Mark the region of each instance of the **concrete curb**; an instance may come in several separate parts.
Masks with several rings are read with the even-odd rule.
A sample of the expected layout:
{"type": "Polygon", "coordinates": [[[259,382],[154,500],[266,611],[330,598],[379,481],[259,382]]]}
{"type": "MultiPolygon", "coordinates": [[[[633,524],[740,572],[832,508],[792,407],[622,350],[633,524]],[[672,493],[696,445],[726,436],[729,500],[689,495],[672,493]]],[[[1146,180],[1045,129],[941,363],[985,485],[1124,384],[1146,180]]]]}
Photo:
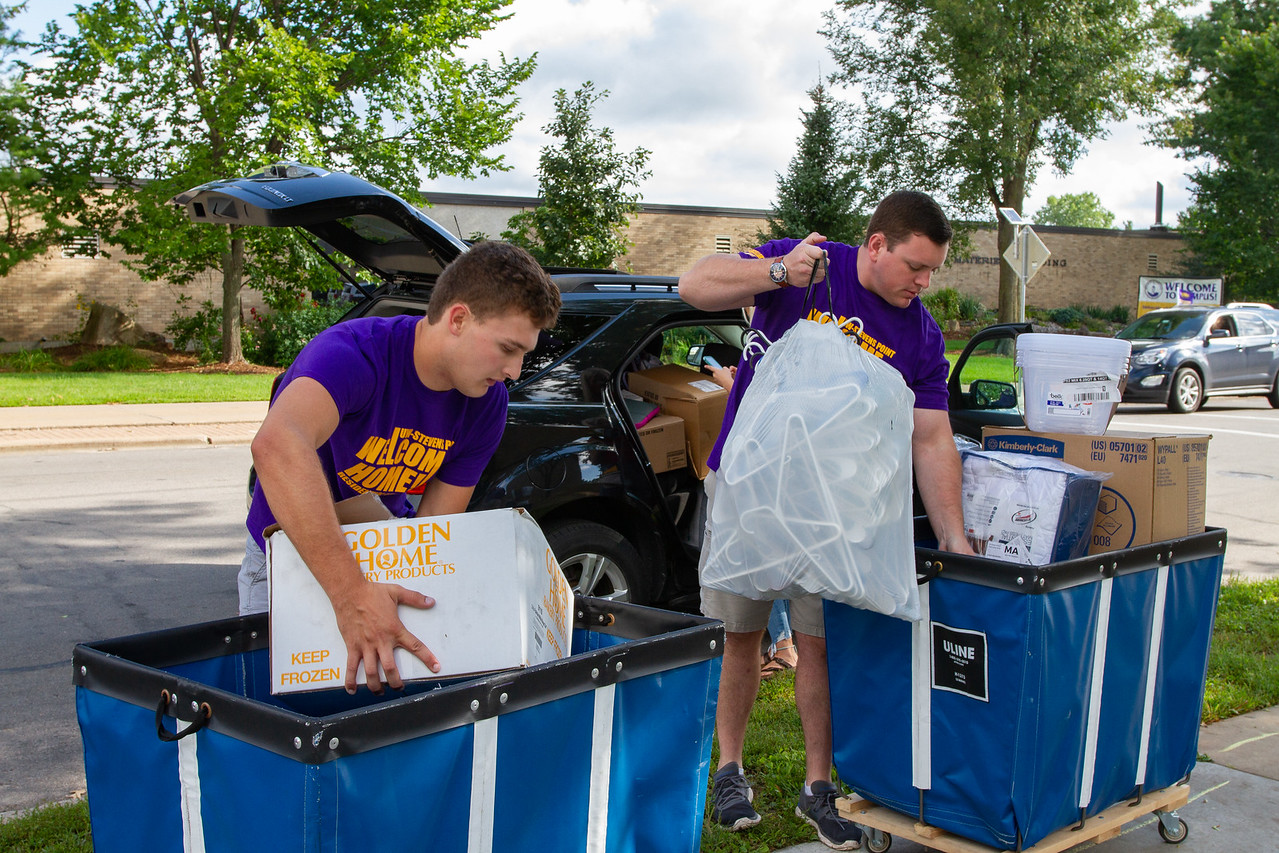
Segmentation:
{"type": "Polygon", "coordinates": [[[241,445],[250,443],[257,431],[259,424],[230,423],[224,424],[124,426],[114,427],[59,427],[18,430],[0,429],[0,452],[52,450],[102,450],[158,446],[241,445]]]}
{"type": "Polygon", "coordinates": [[[239,445],[251,442],[267,411],[267,402],[253,402],[162,404],[125,404],[88,406],[15,407],[0,409],[0,451],[79,450],[98,450],[161,446],[239,445]]]}

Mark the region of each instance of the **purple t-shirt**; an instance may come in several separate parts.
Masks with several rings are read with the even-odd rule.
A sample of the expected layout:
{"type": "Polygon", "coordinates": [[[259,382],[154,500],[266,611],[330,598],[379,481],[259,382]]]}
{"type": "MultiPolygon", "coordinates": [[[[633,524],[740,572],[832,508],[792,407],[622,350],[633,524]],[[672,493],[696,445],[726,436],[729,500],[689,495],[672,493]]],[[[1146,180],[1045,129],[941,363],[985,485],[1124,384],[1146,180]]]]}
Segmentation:
{"type": "MultiPolygon", "coordinates": [[[[436,392],[424,386],[415,370],[413,356],[416,325],[423,317],[359,318],[329,328],[308,343],[282,378],[276,394],[298,377],[308,377],[320,383],[333,398],[340,416],[334,433],[317,451],[335,502],[364,492],[376,492],[396,517],[411,516],[413,509],[405,496],[435,477],[452,486],[474,486],[500,441],[505,425],[508,397],[505,384],[494,384],[483,398],[470,398],[457,391],[436,392]]],[[[262,531],[276,521],[259,485],[255,489],[246,524],[258,545],[264,547],[262,531]]]]}
{"type": "MultiPolygon", "coordinates": [[[[794,286],[766,291],[756,295],[752,326],[774,343],[802,317],[828,323],[827,311],[834,314],[842,324],[853,317],[862,320],[861,347],[896,368],[915,395],[915,408],[946,410],[948,406],[947,378],[949,370],[942,331],[917,297],[905,308],[897,308],[862,286],[857,276],[857,247],[835,242],[821,243],[828,255],[828,280],[815,285],[810,298],[803,281],[794,286]]],[[[738,406],[754,375],[754,364],[744,356],[739,364],[729,397],[722,429],[709,458],[709,467],[718,471],[722,447],[734,421],[738,406]]],[[[802,241],[798,239],[774,240],[756,249],[740,253],[743,258],[781,258],[802,241]]]]}

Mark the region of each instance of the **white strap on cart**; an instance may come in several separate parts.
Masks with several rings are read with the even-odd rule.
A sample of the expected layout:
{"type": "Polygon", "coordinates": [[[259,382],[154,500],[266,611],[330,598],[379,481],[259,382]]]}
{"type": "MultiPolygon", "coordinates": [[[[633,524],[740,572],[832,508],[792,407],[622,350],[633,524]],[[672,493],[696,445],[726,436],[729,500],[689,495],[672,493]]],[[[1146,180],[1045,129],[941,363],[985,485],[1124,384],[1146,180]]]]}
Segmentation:
{"type": "Polygon", "coordinates": [[[594,690],[594,714],[592,730],[591,767],[587,823],[587,836],[586,853],[605,853],[607,845],[609,785],[611,774],[612,740],[614,717],[615,685],[611,684],[594,690]]]}
{"type": "Polygon", "coordinates": [[[472,763],[470,807],[468,826],[468,853],[493,853],[493,829],[496,786],[498,724],[499,718],[495,716],[477,721],[473,727],[473,758],[472,763]]]}
{"type": "MultiPolygon", "coordinates": [[[[616,685],[610,684],[595,690],[592,729],[591,761],[585,853],[605,853],[607,843],[609,786],[611,773],[615,696],[616,685]]],[[[473,729],[473,749],[470,808],[467,853],[492,853],[494,845],[494,827],[499,717],[492,717],[475,722],[473,729]]]]}
{"type": "Polygon", "coordinates": [[[1095,774],[1098,734],[1101,716],[1100,711],[1105,671],[1106,652],[1110,622],[1113,588],[1113,578],[1107,577],[1100,581],[1097,620],[1094,635],[1089,701],[1086,718],[1085,749],[1081,767],[1081,780],[1078,807],[1085,810],[1090,803],[1095,774]]]}
{"type": "Polygon", "coordinates": [[[919,589],[920,620],[912,623],[912,778],[914,787],[919,790],[931,790],[931,623],[929,585],[924,583],[919,589]]]}
{"type": "Polygon", "coordinates": [[[1161,650],[1166,605],[1169,570],[1169,565],[1162,565],[1157,569],[1155,602],[1151,625],[1151,635],[1147,665],[1144,704],[1141,737],[1134,785],[1144,785],[1146,777],[1148,752],[1154,702],[1155,686],[1161,650]]]}
{"type": "Polygon", "coordinates": [[[180,738],[177,742],[178,752],[178,774],[184,853],[205,853],[205,842],[203,828],[197,748],[198,737],[193,736],[180,738]]]}

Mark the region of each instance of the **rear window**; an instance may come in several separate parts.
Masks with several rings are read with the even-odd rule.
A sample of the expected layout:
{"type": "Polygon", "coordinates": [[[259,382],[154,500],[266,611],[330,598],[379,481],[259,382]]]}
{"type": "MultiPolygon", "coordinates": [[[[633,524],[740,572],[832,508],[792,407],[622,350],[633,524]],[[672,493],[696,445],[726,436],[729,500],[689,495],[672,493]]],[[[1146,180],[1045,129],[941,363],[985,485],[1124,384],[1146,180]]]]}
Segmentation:
{"type": "Polygon", "coordinates": [[[524,382],[547,369],[563,356],[592,335],[610,319],[608,315],[570,314],[561,312],[555,328],[540,333],[538,344],[534,351],[525,356],[519,382],[524,382]]]}

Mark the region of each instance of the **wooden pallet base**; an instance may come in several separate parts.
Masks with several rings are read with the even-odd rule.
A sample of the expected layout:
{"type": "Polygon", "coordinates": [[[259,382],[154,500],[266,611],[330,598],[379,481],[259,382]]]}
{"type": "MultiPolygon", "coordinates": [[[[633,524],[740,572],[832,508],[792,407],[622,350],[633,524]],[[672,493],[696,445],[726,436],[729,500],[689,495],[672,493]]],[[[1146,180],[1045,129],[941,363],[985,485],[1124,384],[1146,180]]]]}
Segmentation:
{"type": "MultiPolygon", "coordinates": [[[[1188,803],[1190,788],[1186,783],[1144,794],[1140,803],[1134,806],[1121,802],[1088,819],[1081,829],[1063,828],[1051,834],[1032,847],[1023,849],[1023,853],[1058,853],[1085,842],[1103,842],[1117,836],[1124,824],[1157,811],[1174,811],[1188,803]]],[[[988,853],[998,849],[919,822],[912,817],[862,799],[839,798],[837,804],[840,815],[861,825],[888,833],[898,838],[909,839],[927,848],[946,853],[988,853]]]]}

